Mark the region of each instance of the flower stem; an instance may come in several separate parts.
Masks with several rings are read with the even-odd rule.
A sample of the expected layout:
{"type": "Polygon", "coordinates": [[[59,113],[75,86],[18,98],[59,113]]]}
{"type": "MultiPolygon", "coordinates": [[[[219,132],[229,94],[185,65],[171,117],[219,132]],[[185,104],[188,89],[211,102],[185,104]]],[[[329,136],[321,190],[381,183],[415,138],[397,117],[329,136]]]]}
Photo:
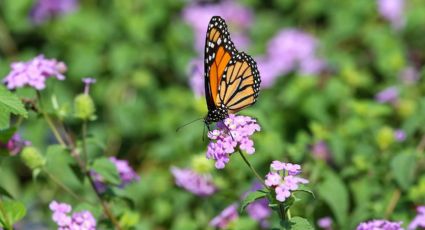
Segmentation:
{"type": "Polygon", "coordinates": [[[117,220],[113,214],[107,203],[103,200],[100,193],[97,189],[94,182],[93,178],[91,176],[89,171],[87,171],[86,174],[87,178],[88,178],[91,185],[91,186],[95,192],[98,199],[101,204],[105,214],[110,219],[116,230],[120,230],[122,229],[119,224],[117,220]]]}
{"type": "Polygon", "coordinates": [[[67,146],[62,137],[58,131],[56,127],[53,123],[51,119],[48,114],[44,111],[42,104],[41,97],[41,95],[39,91],[35,91],[37,92],[37,98],[39,102],[40,112],[41,112],[43,116],[58,142],[59,142],[61,146],[66,148],[67,146]]]}
{"type": "Polygon", "coordinates": [[[118,222],[108,205],[108,203],[103,200],[101,194],[97,189],[94,181],[87,166],[88,164],[87,160],[88,161],[87,140],[87,123],[88,122],[84,121],[82,127],[82,133],[83,157],[83,161],[82,170],[84,170],[85,174],[89,180],[90,184],[103,208],[105,214],[110,220],[117,230],[121,230],[121,228],[118,222]]]}
{"type": "Polygon", "coordinates": [[[393,193],[389,204],[386,209],[384,217],[387,219],[388,219],[394,210],[395,207],[400,198],[401,193],[399,189],[396,189],[393,193]]]}
{"type": "Polygon", "coordinates": [[[85,120],[82,125],[82,137],[83,155],[83,159],[85,170],[87,170],[88,160],[87,141],[86,143],[87,135],[87,123],[85,120]]]}
{"type": "Polygon", "coordinates": [[[246,158],[240,149],[238,149],[238,151],[240,155],[246,164],[251,170],[254,174],[264,187],[264,188],[268,188],[266,184],[265,184],[263,179],[262,178],[255,169],[256,168],[253,168],[249,161],[246,158]]]}
{"type": "Polygon", "coordinates": [[[52,174],[46,170],[44,170],[44,171],[53,182],[55,183],[66,192],[68,193],[76,199],[82,202],[88,202],[76,194],[68,187],[64,184],[52,174]]]}

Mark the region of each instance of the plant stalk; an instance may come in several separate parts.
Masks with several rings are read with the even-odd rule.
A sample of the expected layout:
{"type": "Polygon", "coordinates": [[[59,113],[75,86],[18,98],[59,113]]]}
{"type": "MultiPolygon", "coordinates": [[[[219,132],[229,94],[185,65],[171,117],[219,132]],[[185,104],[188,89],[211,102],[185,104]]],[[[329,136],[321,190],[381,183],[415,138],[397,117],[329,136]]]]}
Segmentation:
{"type": "Polygon", "coordinates": [[[265,184],[263,179],[258,173],[255,169],[256,168],[253,168],[249,161],[248,161],[240,149],[238,149],[239,154],[242,158],[243,160],[246,164],[251,170],[257,178],[259,181],[264,187],[268,189],[267,185],[265,184]]]}

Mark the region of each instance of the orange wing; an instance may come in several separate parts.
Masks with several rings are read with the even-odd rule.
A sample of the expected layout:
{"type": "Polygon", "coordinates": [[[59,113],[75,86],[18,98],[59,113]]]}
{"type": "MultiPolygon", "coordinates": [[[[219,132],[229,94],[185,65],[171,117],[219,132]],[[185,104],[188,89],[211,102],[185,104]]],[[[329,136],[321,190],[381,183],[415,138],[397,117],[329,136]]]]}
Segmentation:
{"type": "Polygon", "coordinates": [[[228,32],[227,27],[223,19],[215,15],[211,20],[209,24],[206,38],[205,51],[205,85],[206,99],[209,110],[211,110],[218,107],[221,103],[218,96],[219,92],[219,85],[222,79],[225,69],[234,55],[237,54],[237,50],[236,50],[228,32]]]}
{"type": "Polygon", "coordinates": [[[229,113],[235,113],[255,103],[258,96],[261,80],[255,61],[248,55],[242,52],[234,57],[224,71],[223,77],[220,83],[219,90],[219,100],[229,111],[229,113]]]}

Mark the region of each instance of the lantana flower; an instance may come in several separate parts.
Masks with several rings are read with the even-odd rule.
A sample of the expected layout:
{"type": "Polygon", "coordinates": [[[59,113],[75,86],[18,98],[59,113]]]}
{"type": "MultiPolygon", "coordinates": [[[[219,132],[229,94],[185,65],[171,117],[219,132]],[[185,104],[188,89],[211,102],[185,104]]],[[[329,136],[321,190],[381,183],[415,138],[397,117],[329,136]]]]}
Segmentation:
{"type": "MultiPolygon", "coordinates": [[[[124,187],[130,183],[136,181],[138,181],[140,178],[136,172],[134,171],[126,160],[120,160],[115,157],[110,157],[109,160],[115,165],[118,172],[121,180],[121,184],[118,186],[122,188],[124,187]]],[[[105,192],[107,187],[102,176],[94,171],[92,171],[91,174],[93,176],[96,188],[99,192],[105,192]]]]}
{"type": "Polygon", "coordinates": [[[265,184],[270,187],[274,189],[276,193],[276,199],[281,202],[283,202],[291,196],[292,192],[298,189],[300,184],[307,184],[309,180],[296,176],[301,173],[301,166],[296,164],[286,163],[275,160],[271,165],[271,171],[266,176],[265,184]]]}
{"type": "Polygon", "coordinates": [[[356,229],[357,230],[374,230],[378,229],[393,230],[403,230],[403,228],[401,226],[402,222],[393,222],[386,220],[373,220],[365,222],[359,224],[356,229]]]}
{"type": "Polygon", "coordinates": [[[29,61],[25,62],[15,62],[11,64],[11,72],[4,78],[3,82],[6,84],[7,88],[11,90],[28,86],[33,88],[37,90],[43,90],[46,84],[45,81],[49,78],[54,77],[59,80],[64,80],[65,78],[64,74],[67,69],[66,65],[62,62],[58,61],[55,59],[46,59],[44,55],[40,55],[29,61]]]}
{"type": "Polygon", "coordinates": [[[207,173],[201,174],[194,171],[190,169],[182,169],[175,167],[171,167],[171,171],[175,179],[176,185],[183,188],[188,191],[196,195],[201,196],[209,196],[215,193],[217,189],[212,179],[211,175],[207,173]]]}
{"type": "Polygon", "coordinates": [[[78,0],[38,0],[33,7],[31,11],[30,17],[32,21],[36,24],[40,24],[47,20],[59,15],[63,15],[69,13],[77,9],[78,4],[78,0]]]}
{"type": "Polygon", "coordinates": [[[232,204],[226,208],[217,216],[210,221],[209,225],[220,229],[226,229],[229,225],[231,223],[237,219],[239,218],[238,210],[238,205],[236,204],[232,204]]]}
{"type": "Polygon", "coordinates": [[[421,206],[417,207],[417,215],[408,226],[408,230],[412,230],[425,228],[425,206],[421,206]]]}
{"type": "Polygon", "coordinates": [[[31,142],[23,140],[20,134],[19,133],[15,133],[6,143],[2,143],[0,140],[0,149],[7,149],[12,156],[14,156],[18,154],[23,148],[24,147],[31,144],[31,142]]]}
{"type": "Polygon", "coordinates": [[[96,230],[96,220],[90,212],[88,211],[75,212],[71,214],[72,207],[68,204],[64,203],[60,203],[56,201],[52,201],[49,206],[50,210],[54,213],[52,215],[52,219],[58,226],[58,230],[68,230],[66,229],[74,230],[78,229],[91,230],[96,230]]]}
{"type": "Polygon", "coordinates": [[[217,129],[213,130],[208,133],[208,136],[211,141],[208,145],[207,153],[206,155],[208,159],[213,159],[216,161],[215,166],[218,169],[222,169],[229,161],[229,156],[236,151],[237,147],[238,148],[245,151],[249,154],[253,154],[255,152],[254,143],[250,137],[257,131],[261,129],[256,120],[251,117],[231,114],[230,113],[229,117],[220,122],[217,123],[217,129]]]}

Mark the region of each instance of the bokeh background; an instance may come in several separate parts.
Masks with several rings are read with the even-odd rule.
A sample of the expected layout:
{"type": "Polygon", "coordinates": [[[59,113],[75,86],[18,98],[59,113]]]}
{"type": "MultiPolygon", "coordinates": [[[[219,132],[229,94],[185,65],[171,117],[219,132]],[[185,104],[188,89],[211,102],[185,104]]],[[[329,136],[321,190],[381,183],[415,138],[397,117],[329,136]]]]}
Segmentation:
{"type": "MultiPolygon", "coordinates": [[[[74,96],[83,90],[82,77],[94,77],[98,81],[90,90],[97,107],[97,120],[90,124],[91,152],[127,159],[140,176],[140,181],[129,185],[123,190],[132,205],[117,201],[113,205],[115,211],[129,212],[128,229],[208,229],[208,222],[225,207],[239,200],[254,182],[254,177],[240,158],[234,156],[223,171],[204,164],[202,169],[212,174],[219,191],[211,197],[198,197],[175,185],[170,166],[197,168],[206,151],[207,142],[202,140],[204,125],[200,120],[176,133],[176,128],[207,113],[203,93],[203,45],[208,22],[212,15],[220,15],[227,21],[231,36],[239,50],[249,53],[257,62],[263,83],[258,103],[239,113],[257,118],[263,130],[254,136],[256,153],[248,158],[263,176],[267,173],[272,159],[302,164],[304,177],[310,180],[309,187],[316,195],[315,199],[307,196],[294,207],[293,213],[305,217],[315,224],[318,219],[328,216],[334,220],[334,229],[353,229],[359,222],[369,219],[384,218],[403,222],[406,227],[416,214],[415,206],[425,205],[425,128],[424,67],[425,59],[425,5],[422,0],[301,0],[225,0],[221,1],[147,0],[1,0],[0,5],[0,79],[8,74],[11,62],[30,59],[39,54],[62,61],[68,66],[65,82],[50,80],[43,94],[56,96],[64,113],[70,110],[74,96]]],[[[44,177],[33,180],[31,173],[16,157],[3,160],[0,169],[0,184],[25,203],[29,213],[17,228],[53,228],[48,204],[53,199],[66,201],[76,206],[81,205],[44,177]]],[[[23,137],[41,149],[54,141],[43,120],[30,113],[31,122],[24,122],[20,130],[23,137]]],[[[71,173],[62,172],[59,162],[52,170],[68,185],[83,195],[91,196],[71,173]]],[[[258,223],[242,212],[234,229],[259,229],[258,223]]],[[[71,130],[78,132],[80,127],[68,121],[71,130]]],[[[276,216],[271,216],[270,223],[278,221],[276,216]]],[[[18,94],[27,95],[24,89],[18,94]]]]}

